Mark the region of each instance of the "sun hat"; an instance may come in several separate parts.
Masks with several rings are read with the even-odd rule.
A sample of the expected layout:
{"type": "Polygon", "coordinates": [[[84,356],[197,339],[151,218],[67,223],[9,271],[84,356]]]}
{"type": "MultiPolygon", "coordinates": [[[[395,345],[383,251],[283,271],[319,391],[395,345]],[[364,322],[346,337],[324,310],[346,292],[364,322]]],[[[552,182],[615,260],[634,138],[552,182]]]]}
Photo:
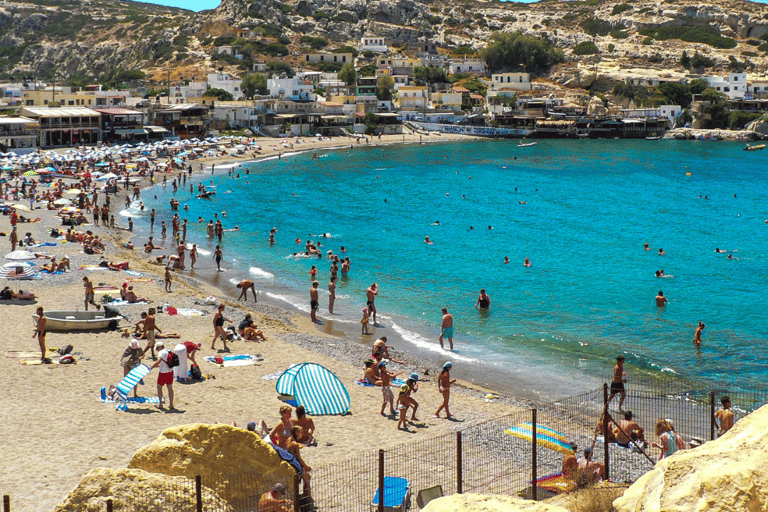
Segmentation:
{"type": "Polygon", "coordinates": [[[410,380],[419,381],[419,376],[418,374],[414,372],[415,373],[410,374],[409,378],[410,380]]]}
{"type": "Polygon", "coordinates": [[[138,340],[133,339],[130,343],[130,347],[134,349],[136,349],[140,348],[140,345],[138,341],[138,340]]]}
{"type": "Polygon", "coordinates": [[[164,343],[161,341],[157,341],[155,345],[155,350],[159,350],[164,348],[164,343]]]}
{"type": "Polygon", "coordinates": [[[449,361],[448,360],[445,364],[444,362],[443,369],[445,369],[452,368],[453,364],[449,361]]]}
{"type": "Polygon", "coordinates": [[[386,360],[383,360],[379,362],[378,365],[379,368],[384,367],[386,366],[387,362],[386,360]]]}
{"type": "Polygon", "coordinates": [[[373,364],[375,361],[371,358],[369,358],[364,361],[364,364],[373,364]]]}

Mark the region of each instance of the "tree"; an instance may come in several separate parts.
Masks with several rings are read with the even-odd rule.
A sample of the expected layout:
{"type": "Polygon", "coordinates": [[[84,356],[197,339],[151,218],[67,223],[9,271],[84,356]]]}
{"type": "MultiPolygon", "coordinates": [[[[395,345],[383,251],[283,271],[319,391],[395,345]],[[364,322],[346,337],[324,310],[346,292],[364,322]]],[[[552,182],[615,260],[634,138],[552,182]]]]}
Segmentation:
{"type": "Polygon", "coordinates": [[[684,67],[685,68],[689,68],[691,65],[691,59],[688,55],[686,51],[684,50],[681,55],[680,59],[679,60],[680,65],[684,67]]]}
{"type": "Polygon", "coordinates": [[[688,85],[691,94],[701,94],[705,89],[709,88],[709,82],[704,79],[698,78],[690,81],[688,85]]]}
{"type": "Polygon", "coordinates": [[[414,80],[421,85],[428,85],[436,83],[442,83],[449,82],[444,69],[432,66],[424,67],[419,66],[414,68],[414,80]]]}
{"type": "Polygon", "coordinates": [[[390,76],[386,75],[380,77],[378,81],[377,90],[376,95],[378,100],[386,101],[391,100],[393,96],[392,91],[394,87],[394,79],[390,76]]]}
{"type": "Polygon", "coordinates": [[[510,33],[493,32],[490,37],[488,45],[480,53],[491,73],[513,71],[522,68],[530,72],[547,68],[564,60],[564,55],[562,51],[553,47],[548,40],[522,34],[518,32],[510,33]]]}
{"type": "Polygon", "coordinates": [[[346,85],[354,85],[357,81],[357,73],[354,67],[351,63],[346,63],[348,64],[344,64],[339,72],[339,79],[345,82],[346,85]]]}
{"type": "Polygon", "coordinates": [[[294,71],[292,67],[288,63],[280,61],[271,61],[273,62],[268,62],[266,67],[267,71],[279,74],[285,73],[289,78],[294,76],[294,71]]]}
{"type": "Polygon", "coordinates": [[[661,84],[657,87],[657,91],[661,94],[663,103],[671,105],[680,105],[683,109],[689,106],[691,102],[691,95],[689,87],[685,84],[674,82],[667,82],[661,84]]]}
{"type": "Polygon", "coordinates": [[[711,67],[715,64],[713,60],[705,56],[700,54],[697,50],[691,60],[691,69],[702,69],[711,67]]]}
{"type": "Polygon", "coordinates": [[[241,87],[241,89],[247,99],[253,98],[256,94],[263,95],[267,93],[267,80],[265,76],[261,74],[256,73],[254,74],[247,74],[243,76],[241,87]]]}
{"type": "Polygon", "coordinates": [[[365,134],[372,135],[374,134],[376,129],[378,125],[378,120],[376,115],[371,112],[367,112],[363,119],[363,123],[366,125],[365,134]]]}
{"type": "Polygon", "coordinates": [[[232,94],[227,91],[221,89],[215,88],[211,88],[209,87],[206,91],[206,96],[210,96],[215,97],[220,101],[231,101],[234,99],[232,94]]]}

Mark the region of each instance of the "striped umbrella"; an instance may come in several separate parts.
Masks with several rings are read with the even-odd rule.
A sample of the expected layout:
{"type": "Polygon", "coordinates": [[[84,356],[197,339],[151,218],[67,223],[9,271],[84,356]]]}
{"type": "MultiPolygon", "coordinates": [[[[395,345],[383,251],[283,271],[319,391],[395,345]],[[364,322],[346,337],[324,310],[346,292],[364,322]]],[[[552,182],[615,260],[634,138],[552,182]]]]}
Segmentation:
{"type": "Polygon", "coordinates": [[[38,174],[39,173],[33,170],[30,170],[23,173],[24,176],[37,176],[38,174]]]}
{"type": "MultiPolygon", "coordinates": [[[[537,444],[546,448],[548,448],[565,455],[575,455],[567,438],[561,433],[541,425],[536,425],[537,444]]],[[[530,422],[511,427],[503,432],[528,441],[532,441],[533,435],[533,426],[530,422]]]]}
{"type": "Polygon", "coordinates": [[[281,394],[294,396],[299,405],[304,405],[307,413],[311,415],[343,415],[349,411],[350,403],[350,397],[344,385],[335,374],[323,366],[315,363],[301,363],[286,370],[278,379],[276,383],[276,391],[281,394]]]}

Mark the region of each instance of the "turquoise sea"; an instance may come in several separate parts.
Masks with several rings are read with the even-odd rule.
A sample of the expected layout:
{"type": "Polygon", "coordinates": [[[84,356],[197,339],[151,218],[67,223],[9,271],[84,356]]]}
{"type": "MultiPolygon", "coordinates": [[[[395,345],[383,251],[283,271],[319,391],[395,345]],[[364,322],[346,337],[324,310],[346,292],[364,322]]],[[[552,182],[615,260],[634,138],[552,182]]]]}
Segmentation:
{"type": "MultiPolygon", "coordinates": [[[[225,228],[240,227],[240,232],[227,232],[223,243],[227,271],[214,277],[228,287],[249,275],[267,300],[308,312],[309,266],[317,265],[321,291],[327,289],[330,262],[324,259],[292,257],[308,239],[322,242],[322,252],[345,246],[353,264],[349,278],[338,284],[335,316],[319,329],[345,330],[351,339],[362,340],[359,323],[367,286],[376,281],[381,290],[376,302],[381,325],[365,343],[385,334],[399,349],[416,352],[439,363],[450,358],[462,376],[480,382],[508,379],[516,385],[562,394],[601,381],[610,371],[617,353],[625,353],[631,371],[718,384],[748,385],[764,381],[768,370],[765,285],[768,269],[768,221],[767,152],[745,152],[741,143],[688,141],[539,141],[535,147],[517,148],[517,141],[479,141],[325,151],[314,161],[312,151],[259,162],[244,163],[232,171],[240,176],[194,174],[191,181],[216,185],[217,195],[211,200],[196,199],[187,186],[175,195],[188,209],[189,239],[210,255],[214,245],[205,234],[205,223],[226,211],[225,228]],[[455,353],[441,351],[437,339],[443,306],[456,317],[455,353]],[[474,309],[480,287],[488,291],[493,305],[487,314],[474,309]],[[700,354],[691,343],[698,321],[706,323],[700,354]],[[657,307],[654,298],[661,289],[670,301],[666,307],[657,307]],[[269,229],[278,228],[276,244],[268,244],[269,229]],[[525,256],[533,262],[530,268],[522,266],[525,256]],[[660,268],[669,278],[655,277],[660,268]]],[[[156,187],[157,201],[145,192],[146,211],[125,213],[141,216],[154,206],[169,220],[167,206],[173,189],[156,187]]],[[[321,294],[321,316],[327,319],[327,297],[321,294]]]]}

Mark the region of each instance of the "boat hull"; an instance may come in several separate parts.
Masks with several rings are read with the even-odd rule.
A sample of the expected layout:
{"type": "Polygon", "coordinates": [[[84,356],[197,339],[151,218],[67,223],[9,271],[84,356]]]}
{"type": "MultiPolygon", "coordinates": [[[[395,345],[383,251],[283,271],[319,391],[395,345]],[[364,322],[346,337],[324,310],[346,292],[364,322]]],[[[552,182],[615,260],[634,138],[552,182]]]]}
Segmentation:
{"type": "MultiPolygon", "coordinates": [[[[46,319],[46,331],[57,332],[87,331],[110,330],[115,330],[123,316],[118,316],[106,317],[106,313],[102,310],[92,311],[79,311],[58,310],[54,311],[47,311],[43,314],[46,319]]],[[[36,323],[39,319],[39,315],[33,313],[33,318],[36,323]]]]}

